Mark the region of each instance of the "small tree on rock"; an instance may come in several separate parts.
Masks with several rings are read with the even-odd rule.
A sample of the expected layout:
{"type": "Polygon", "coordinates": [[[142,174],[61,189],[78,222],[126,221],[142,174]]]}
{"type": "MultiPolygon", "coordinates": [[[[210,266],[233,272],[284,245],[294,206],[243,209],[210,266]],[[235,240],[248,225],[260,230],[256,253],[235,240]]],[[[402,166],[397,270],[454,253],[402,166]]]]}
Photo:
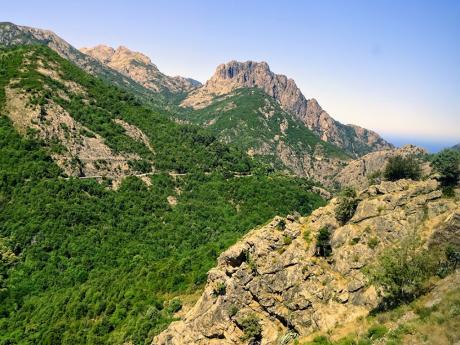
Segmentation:
{"type": "Polygon", "coordinates": [[[329,229],[325,228],[321,228],[317,235],[316,242],[316,256],[326,257],[330,256],[332,252],[332,248],[330,242],[330,233],[329,229]]]}
{"type": "Polygon", "coordinates": [[[444,187],[448,187],[453,186],[457,184],[460,176],[460,153],[456,151],[450,149],[446,149],[437,154],[433,160],[431,165],[434,170],[440,174],[440,180],[444,187]]]}
{"type": "Polygon", "coordinates": [[[339,200],[338,204],[335,209],[336,219],[342,224],[344,224],[350,220],[353,216],[356,210],[359,200],[354,189],[348,187],[343,189],[339,196],[339,200]]]}
{"type": "Polygon", "coordinates": [[[419,180],[421,177],[421,167],[419,162],[413,157],[409,156],[405,157],[398,155],[399,156],[390,157],[385,167],[384,174],[385,179],[391,181],[395,181],[401,179],[406,179],[419,180]]]}

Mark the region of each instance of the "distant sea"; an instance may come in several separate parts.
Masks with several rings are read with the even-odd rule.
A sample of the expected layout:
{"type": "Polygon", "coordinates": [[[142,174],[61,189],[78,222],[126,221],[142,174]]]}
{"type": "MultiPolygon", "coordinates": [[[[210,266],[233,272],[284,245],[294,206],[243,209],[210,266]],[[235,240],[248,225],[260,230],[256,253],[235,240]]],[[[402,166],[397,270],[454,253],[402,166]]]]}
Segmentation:
{"type": "Polygon", "coordinates": [[[445,139],[441,138],[437,139],[433,138],[427,139],[418,137],[416,138],[406,137],[387,135],[383,135],[384,139],[396,146],[399,147],[403,146],[407,144],[412,144],[421,147],[425,149],[430,153],[435,153],[440,151],[445,148],[449,148],[459,143],[460,143],[460,136],[456,139],[445,139]]]}

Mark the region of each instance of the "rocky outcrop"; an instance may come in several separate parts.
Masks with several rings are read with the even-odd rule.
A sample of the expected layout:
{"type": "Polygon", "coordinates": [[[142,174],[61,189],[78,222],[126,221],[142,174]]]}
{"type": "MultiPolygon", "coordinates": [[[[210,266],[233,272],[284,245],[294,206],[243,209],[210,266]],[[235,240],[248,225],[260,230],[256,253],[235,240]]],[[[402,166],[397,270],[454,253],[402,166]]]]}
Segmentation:
{"type": "Polygon", "coordinates": [[[298,176],[306,177],[319,182],[328,187],[332,187],[334,182],[334,176],[342,170],[347,161],[336,157],[328,157],[321,146],[317,145],[312,153],[306,152],[302,154],[296,152],[286,143],[282,140],[279,140],[276,146],[276,157],[280,159],[283,164],[293,173],[298,176]]]}
{"type": "Polygon", "coordinates": [[[94,58],[113,69],[133,79],[146,88],[156,92],[164,91],[165,90],[173,93],[184,92],[188,92],[198,87],[202,84],[195,80],[178,76],[172,77],[163,74],[151,61],[147,56],[141,53],[132,51],[125,47],[121,46],[116,49],[103,45],[99,45],[92,48],[80,48],[82,52],[94,58]]]}
{"type": "Polygon", "coordinates": [[[269,95],[278,101],[284,109],[303,121],[305,125],[319,135],[322,140],[332,143],[352,154],[358,156],[373,151],[391,148],[392,146],[374,132],[354,125],[344,125],[333,119],[327,112],[323,110],[315,99],[306,99],[294,81],[283,75],[273,73],[266,62],[259,63],[250,61],[244,63],[233,61],[218,66],[214,75],[208,80],[204,86],[194,91],[180,104],[185,107],[202,108],[210,104],[215,97],[227,94],[238,88],[247,87],[257,87],[262,89],[269,95]]]}
{"type": "Polygon", "coordinates": [[[315,211],[309,217],[297,219],[290,217],[284,219],[277,217],[270,223],[249,233],[219,257],[217,266],[208,272],[208,282],[200,299],[182,320],[173,323],[152,342],[156,345],[170,345],[247,344],[247,319],[251,320],[254,330],[260,328],[260,332],[253,332],[252,344],[280,344],[284,341],[319,330],[326,332],[337,326],[367,315],[380,301],[378,291],[369,281],[363,269],[375,261],[380,252],[414,231],[430,245],[435,240],[460,241],[460,209],[458,201],[443,198],[437,182],[433,180],[415,182],[406,180],[394,182],[385,182],[362,191],[359,196],[361,200],[353,217],[346,225],[340,225],[336,220],[334,211],[338,201],[334,199],[326,206],[315,211]],[[332,253],[328,258],[318,257],[315,243],[318,232],[326,227],[329,231],[332,253]]]}
{"type": "MultiPolygon", "coordinates": [[[[404,157],[408,156],[419,157],[427,155],[427,151],[419,147],[412,145],[406,145],[397,149],[385,150],[369,153],[355,160],[349,161],[347,165],[334,177],[334,181],[341,186],[350,186],[359,189],[365,188],[372,183],[374,179],[378,181],[381,177],[381,175],[389,158],[400,155],[404,157]]],[[[422,168],[423,175],[428,175],[431,170],[429,164],[423,161],[422,168]]]]}
{"type": "Polygon", "coordinates": [[[146,96],[146,93],[151,93],[134,80],[104,65],[92,57],[81,52],[77,49],[51,31],[24,26],[16,25],[12,23],[5,22],[0,24],[0,46],[12,47],[10,46],[38,44],[47,46],[56,52],[62,57],[70,61],[87,72],[102,78],[120,87],[127,89],[141,96],[146,96]]]}
{"type": "MultiPolygon", "coordinates": [[[[17,131],[24,135],[32,129],[35,133],[50,149],[51,156],[66,175],[71,176],[99,178],[106,177],[114,180],[115,184],[119,183],[124,176],[139,174],[129,163],[142,160],[138,154],[122,152],[114,152],[106,143],[104,138],[83,125],[56,101],[48,98],[46,104],[40,105],[32,100],[38,96],[16,86],[14,79],[5,89],[5,99],[4,112],[11,120],[17,131]]],[[[74,81],[63,79],[59,65],[49,61],[45,64],[40,58],[33,61],[24,58],[21,68],[25,70],[36,68],[37,72],[64,86],[55,93],[65,101],[76,96],[84,98],[88,95],[84,87],[74,81]]],[[[114,119],[115,123],[120,126],[127,136],[141,143],[154,154],[153,149],[147,136],[137,127],[119,119],[114,119]]],[[[49,88],[46,82],[44,88],[49,88]]]]}

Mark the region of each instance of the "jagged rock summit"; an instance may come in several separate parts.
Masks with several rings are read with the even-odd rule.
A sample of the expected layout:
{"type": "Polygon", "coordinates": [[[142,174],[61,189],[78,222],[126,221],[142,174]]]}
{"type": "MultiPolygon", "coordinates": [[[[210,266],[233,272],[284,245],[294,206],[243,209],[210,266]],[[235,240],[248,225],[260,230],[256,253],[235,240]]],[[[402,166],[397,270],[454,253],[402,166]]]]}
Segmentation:
{"type": "Polygon", "coordinates": [[[160,71],[155,64],[152,63],[149,57],[139,52],[135,52],[123,46],[118,47],[117,49],[104,45],[99,45],[92,48],[80,48],[82,52],[96,59],[102,63],[140,83],[143,86],[153,91],[158,92],[166,90],[174,93],[191,91],[202,84],[195,80],[178,76],[174,77],[167,76],[160,71]]]}
{"type": "Polygon", "coordinates": [[[321,139],[334,144],[355,156],[359,156],[372,151],[392,148],[392,145],[387,142],[374,132],[354,125],[344,125],[334,119],[325,111],[321,107],[315,99],[306,99],[294,81],[283,75],[273,73],[266,62],[255,62],[251,61],[243,62],[232,61],[228,63],[219,65],[214,74],[202,87],[193,92],[180,104],[185,107],[202,108],[208,106],[216,96],[225,95],[238,88],[247,87],[257,87],[261,89],[280,103],[283,109],[291,113],[304,122],[306,126],[318,134],[321,139]]]}
{"type": "Polygon", "coordinates": [[[363,190],[359,195],[360,201],[352,219],[344,225],[339,224],[335,217],[335,210],[338,200],[334,199],[326,206],[315,211],[307,218],[288,217],[284,220],[278,217],[267,225],[252,231],[219,257],[217,266],[209,271],[207,284],[201,298],[182,320],[173,323],[153,341],[153,345],[221,345],[246,344],[245,331],[250,318],[254,330],[257,324],[260,330],[253,344],[284,344],[286,339],[301,338],[317,331],[326,332],[368,314],[381,300],[377,287],[372,285],[364,269],[374,263],[380,253],[414,232],[421,237],[429,248],[442,242],[460,246],[460,204],[453,199],[443,198],[437,180],[418,181],[402,180],[396,182],[383,182],[363,190]],[[331,234],[332,255],[326,258],[316,256],[317,250],[315,243],[316,236],[322,228],[328,228],[331,234]]]}

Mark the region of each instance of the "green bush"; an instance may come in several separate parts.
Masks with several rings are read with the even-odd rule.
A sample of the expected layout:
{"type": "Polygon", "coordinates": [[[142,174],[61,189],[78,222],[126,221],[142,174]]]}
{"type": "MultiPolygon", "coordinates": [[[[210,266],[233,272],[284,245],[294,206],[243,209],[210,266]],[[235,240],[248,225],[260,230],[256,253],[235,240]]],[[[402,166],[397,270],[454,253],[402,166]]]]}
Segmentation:
{"type": "Polygon", "coordinates": [[[292,242],[292,238],[290,236],[284,235],[283,238],[283,244],[286,245],[290,245],[292,242]]]}
{"type": "Polygon", "coordinates": [[[281,219],[278,223],[276,227],[277,229],[283,231],[281,230],[285,230],[286,226],[286,221],[283,219],[281,219]]]}
{"type": "Polygon", "coordinates": [[[342,224],[344,224],[350,220],[353,216],[356,210],[359,200],[354,189],[348,187],[343,190],[339,196],[338,204],[335,209],[335,215],[337,220],[342,224]]]}
{"type": "Polygon", "coordinates": [[[379,243],[379,239],[376,237],[372,237],[368,240],[368,244],[367,242],[369,248],[374,249],[376,248],[379,243]]]}
{"type": "Polygon", "coordinates": [[[387,327],[386,327],[382,325],[374,325],[370,327],[367,332],[367,337],[372,340],[376,340],[382,338],[388,331],[387,327]]]}
{"type": "Polygon", "coordinates": [[[377,262],[370,270],[372,280],[378,285],[382,287],[385,293],[383,301],[380,308],[385,309],[394,307],[400,304],[409,302],[423,293],[426,289],[429,278],[438,272],[440,258],[438,252],[422,248],[420,241],[416,235],[412,234],[403,238],[397,246],[389,248],[383,251],[378,258],[377,262]]]}
{"type": "Polygon", "coordinates": [[[307,345],[333,345],[333,344],[329,339],[328,337],[324,336],[317,336],[307,345]]]}
{"type": "Polygon", "coordinates": [[[244,334],[242,338],[243,341],[248,341],[253,342],[260,341],[262,333],[262,328],[260,324],[259,318],[254,314],[250,314],[243,319],[239,321],[239,325],[240,325],[242,329],[244,334]]]}
{"type": "Polygon", "coordinates": [[[227,311],[228,311],[228,316],[231,317],[235,316],[238,312],[238,307],[235,305],[234,304],[230,305],[230,306],[227,311]]]}
{"type": "Polygon", "coordinates": [[[330,234],[329,229],[325,228],[322,228],[318,233],[316,239],[316,254],[317,256],[326,257],[330,256],[332,252],[332,248],[330,244],[330,234]]]}
{"type": "Polygon", "coordinates": [[[182,303],[180,299],[176,298],[175,298],[171,300],[168,305],[167,310],[169,313],[173,314],[177,312],[182,309],[182,303]]]}
{"type": "Polygon", "coordinates": [[[398,155],[399,156],[390,157],[385,167],[383,175],[384,175],[384,178],[390,181],[395,181],[401,179],[406,179],[419,180],[421,176],[421,167],[419,162],[413,157],[409,156],[405,157],[398,155]]]}
{"type": "Polygon", "coordinates": [[[440,179],[443,186],[453,186],[457,184],[460,176],[460,152],[450,149],[446,149],[435,155],[434,159],[432,160],[431,165],[434,170],[440,174],[440,179]]]}
{"type": "Polygon", "coordinates": [[[222,296],[226,294],[226,284],[224,282],[220,282],[214,287],[213,292],[213,296],[217,297],[218,296],[222,296]]]}

